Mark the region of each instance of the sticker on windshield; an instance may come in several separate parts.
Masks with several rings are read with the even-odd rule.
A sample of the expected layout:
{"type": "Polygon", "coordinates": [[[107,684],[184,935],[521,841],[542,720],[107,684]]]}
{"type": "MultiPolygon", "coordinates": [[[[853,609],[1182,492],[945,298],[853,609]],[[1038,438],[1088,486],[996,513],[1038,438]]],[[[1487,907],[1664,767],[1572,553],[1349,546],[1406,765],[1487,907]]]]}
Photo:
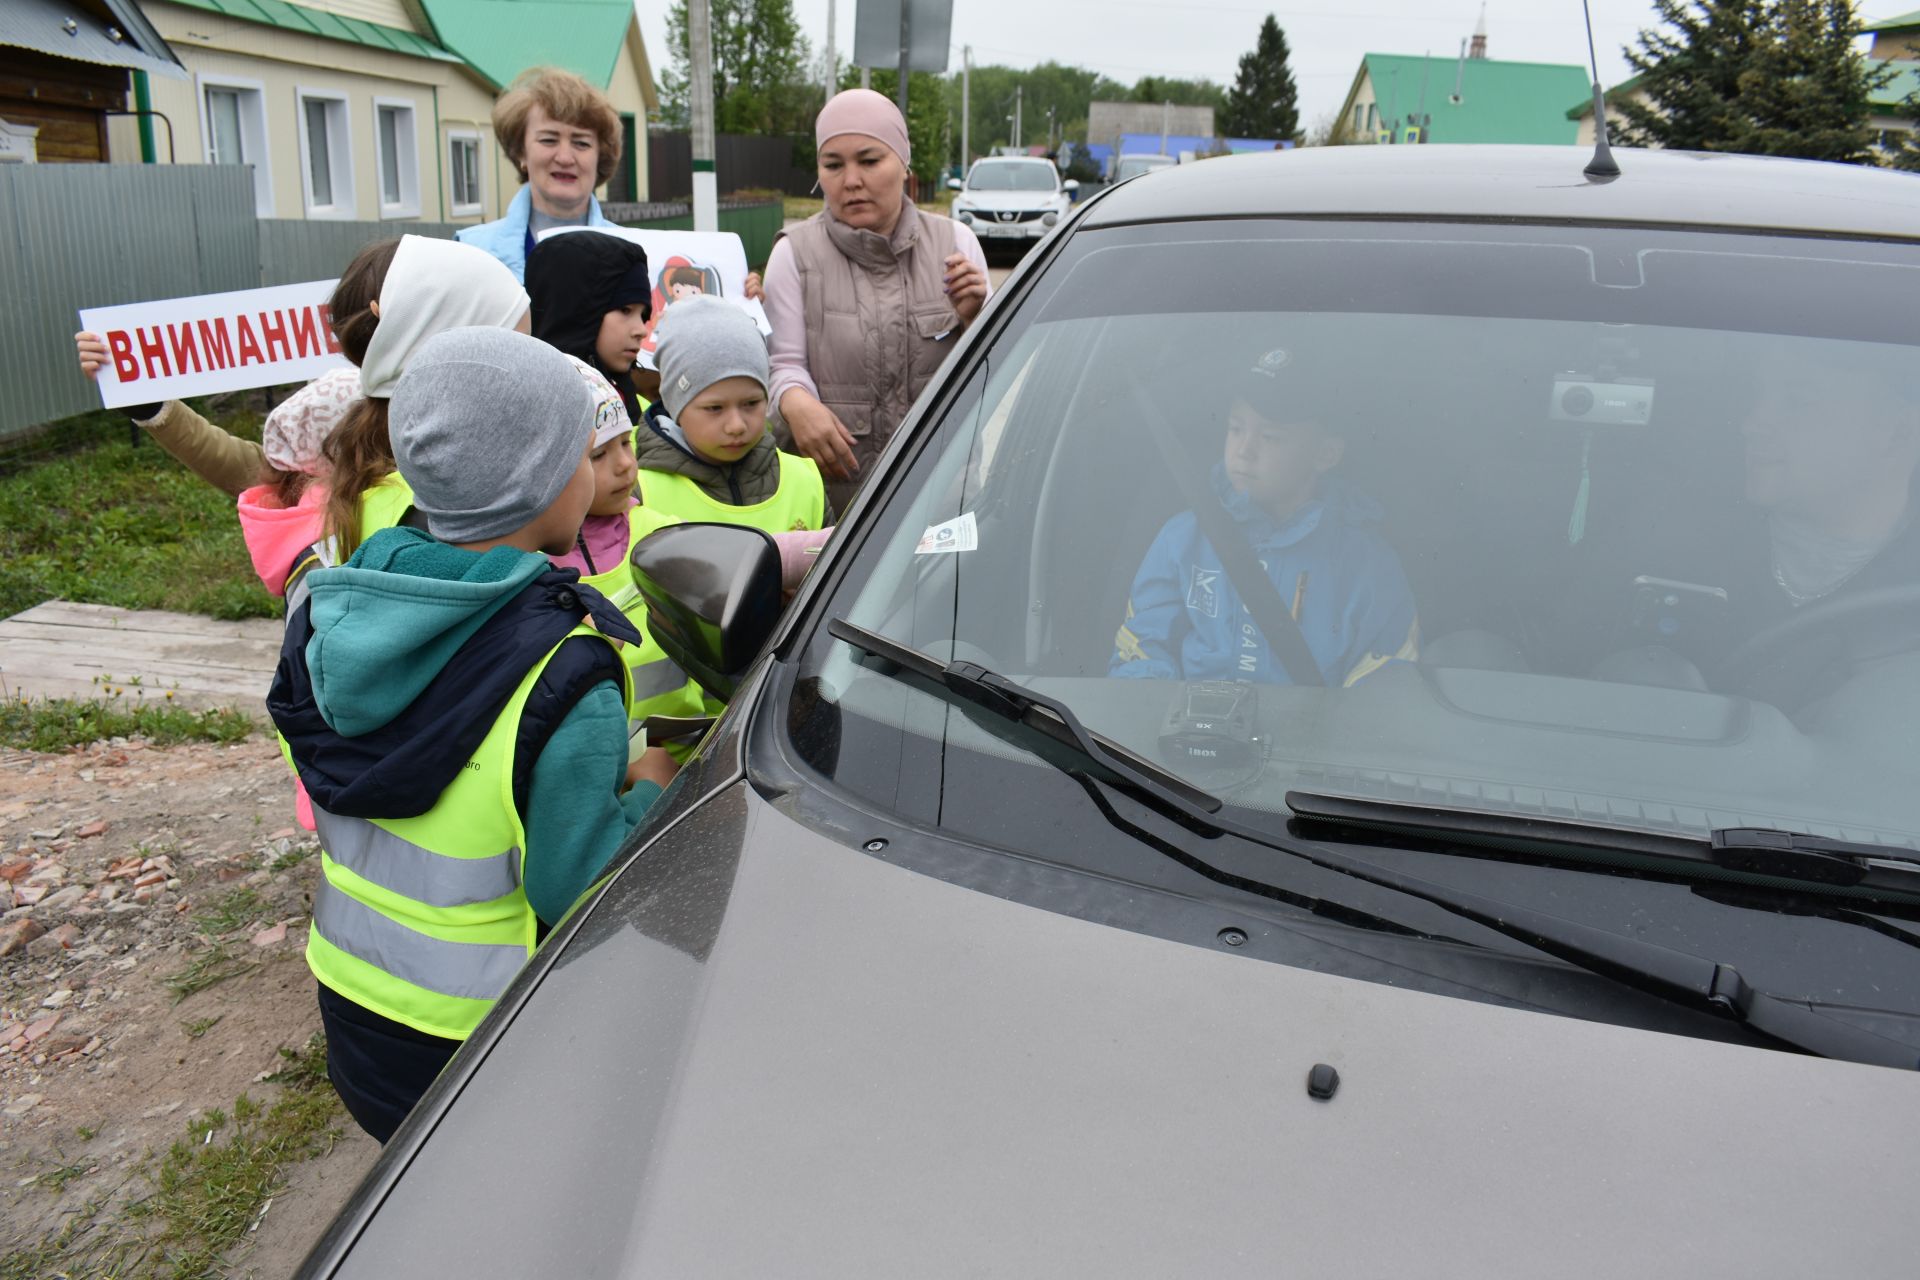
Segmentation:
{"type": "Polygon", "coordinates": [[[929,527],[916,545],[915,555],[923,555],[970,551],[978,548],[978,533],[974,513],[968,512],[949,522],[929,527]]]}

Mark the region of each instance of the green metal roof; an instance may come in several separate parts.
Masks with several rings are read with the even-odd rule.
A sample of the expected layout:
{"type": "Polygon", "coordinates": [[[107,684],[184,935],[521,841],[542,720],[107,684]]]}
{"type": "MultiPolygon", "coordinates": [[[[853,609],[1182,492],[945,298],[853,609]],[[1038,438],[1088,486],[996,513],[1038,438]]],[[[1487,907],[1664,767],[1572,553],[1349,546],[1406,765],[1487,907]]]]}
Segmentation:
{"type": "Polygon", "coordinates": [[[1570,144],[1577,142],[1578,127],[1567,115],[1567,103],[1591,88],[1586,69],[1578,65],[1501,61],[1479,58],[1426,57],[1369,53],[1363,58],[1382,120],[1402,120],[1422,110],[1432,118],[1427,140],[1434,143],[1570,144]],[[1451,101],[1457,73],[1460,77],[1460,102],[1451,101]]]}
{"type": "Polygon", "coordinates": [[[417,33],[318,10],[278,0],[170,0],[181,5],[302,34],[313,35],[407,55],[449,62],[462,62],[461,58],[417,33]]]}
{"type": "Polygon", "coordinates": [[[1912,12],[1867,25],[1861,29],[1865,32],[1894,31],[1920,27],[1920,9],[1912,12]]]}
{"type": "Polygon", "coordinates": [[[636,14],[631,0],[421,0],[440,41],[497,84],[504,86],[529,67],[549,65],[575,72],[599,88],[607,88],[623,51],[626,33],[636,14]]]}

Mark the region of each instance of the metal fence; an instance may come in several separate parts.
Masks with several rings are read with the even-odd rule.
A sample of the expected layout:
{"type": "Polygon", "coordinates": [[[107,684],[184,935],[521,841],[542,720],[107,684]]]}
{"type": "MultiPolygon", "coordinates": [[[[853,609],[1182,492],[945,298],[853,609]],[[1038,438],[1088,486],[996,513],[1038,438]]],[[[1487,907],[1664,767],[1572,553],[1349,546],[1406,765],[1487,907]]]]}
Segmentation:
{"type": "MultiPolygon", "coordinates": [[[[784,136],[720,134],[715,138],[715,171],[719,191],[769,190],[795,196],[808,194],[816,180],[811,167],[796,166],[796,139],[784,136]]],[[[688,196],[692,191],[692,159],[689,133],[652,133],[648,139],[649,190],[657,197],[672,199],[688,196]]]]}
{"type": "Polygon", "coordinates": [[[352,259],[366,244],[410,234],[450,240],[462,224],[407,221],[341,221],[267,219],[258,221],[259,237],[260,286],[271,286],[337,278],[352,259]]]}
{"type": "Polygon", "coordinates": [[[46,421],[99,407],[98,393],[77,369],[72,338],[79,308],[256,287],[261,276],[252,174],[240,166],[0,165],[0,360],[0,439],[46,421]]]}

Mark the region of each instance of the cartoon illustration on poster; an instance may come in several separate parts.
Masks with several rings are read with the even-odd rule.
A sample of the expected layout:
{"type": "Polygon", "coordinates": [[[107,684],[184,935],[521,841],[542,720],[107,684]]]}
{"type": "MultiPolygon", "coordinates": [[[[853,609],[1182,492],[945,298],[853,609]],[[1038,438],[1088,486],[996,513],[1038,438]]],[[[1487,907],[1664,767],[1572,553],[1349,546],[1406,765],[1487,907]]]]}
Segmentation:
{"type": "Polygon", "coordinates": [[[661,321],[675,301],[697,293],[729,299],[753,317],[764,335],[771,331],[759,301],[744,298],[744,287],[749,265],[741,238],[735,233],[600,227],[596,228],[557,228],[542,233],[541,239],[554,235],[592,233],[617,235],[640,244],[646,252],[653,283],[651,325],[636,362],[641,368],[654,369],[653,353],[661,321]]]}

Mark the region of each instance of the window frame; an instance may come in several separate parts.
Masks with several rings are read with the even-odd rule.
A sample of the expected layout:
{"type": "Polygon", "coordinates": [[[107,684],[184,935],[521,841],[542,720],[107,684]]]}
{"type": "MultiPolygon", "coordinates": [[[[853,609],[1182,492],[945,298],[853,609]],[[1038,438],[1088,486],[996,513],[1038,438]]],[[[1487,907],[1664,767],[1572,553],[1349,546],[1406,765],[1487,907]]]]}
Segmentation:
{"type": "Polygon", "coordinates": [[[350,101],[345,91],[296,86],[296,129],[300,162],[302,199],[306,217],[313,219],[352,220],[357,214],[357,196],[354,178],[350,101]],[[311,144],[307,115],[308,105],[311,101],[326,104],[327,137],[330,191],[328,204],[317,204],[313,190],[311,144]]]}
{"type": "Polygon", "coordinates": [[[373,97],[372,125],[375,162],[374,172],[378,213],[381,218],[418,218],[422,212],[418,138],[420,115],[416,100],[387,96],[373,97]],[[384,179],[386,149],[382,128],[383,115],[389,111],[403,114],[404,126],[396,124],[396,174],[399,186],[399,200],[388,202],[384,179]]]}
{"type": "Polygon", "coordinates": [[[239,97],[242,157],[240,164],[253,170],[256,217],[274,216],[274,202],[265,85],[261,80],[213,73],[202,73],[195,76],[196,112],[199,121],[201,150],[204,164],[215,164],[208,92],[212,89],[235,91],[239,97]]]}
{"type": "Polygon", "coordinates": [[[476,129],[448,129],[446,136],[447,158],[449,179],[448,204],[451,217],[483,216],[485,197],[484,170],[482,156],[481,133],[476,129]],[[460,201],[453,158],[456,147],[471,142],[473,149],[472,182],[475,198],[472,202],[460,201]]]}

